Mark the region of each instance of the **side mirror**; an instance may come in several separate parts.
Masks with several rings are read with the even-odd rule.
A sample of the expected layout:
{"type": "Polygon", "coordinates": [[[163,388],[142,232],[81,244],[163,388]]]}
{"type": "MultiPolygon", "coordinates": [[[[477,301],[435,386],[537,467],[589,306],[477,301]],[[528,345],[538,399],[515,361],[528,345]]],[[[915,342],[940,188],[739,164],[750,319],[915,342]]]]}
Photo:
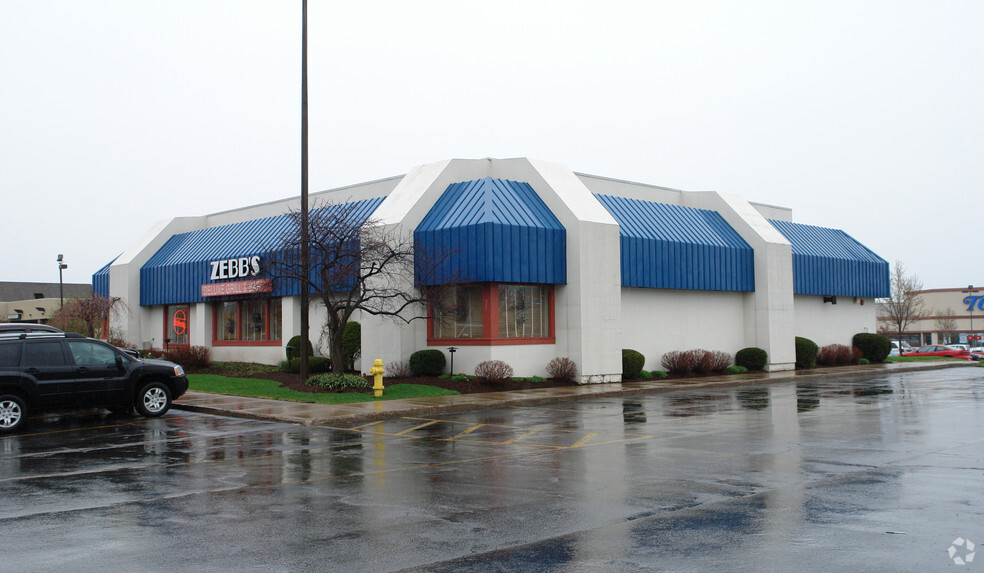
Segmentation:
{"type": "Polygon", "coordinates": [[[115,361],[117,368],[122,369],[120,370],[124,369],[123,358],[119,354],[115,354],[115,361]]]}

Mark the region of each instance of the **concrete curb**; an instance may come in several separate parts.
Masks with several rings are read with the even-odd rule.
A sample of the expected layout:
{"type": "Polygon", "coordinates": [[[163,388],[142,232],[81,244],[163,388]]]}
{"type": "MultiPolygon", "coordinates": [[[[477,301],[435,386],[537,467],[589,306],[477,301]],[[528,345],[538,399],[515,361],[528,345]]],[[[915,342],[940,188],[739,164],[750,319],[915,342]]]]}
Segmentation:
{"type": "Polygon", "coordinates": [[[682,390],[706,389],[796,381],[814,381],[832,378],[840,380],[890,374],[975,366],[974,363],[941,363],[899,363],[825,368],[821,370],[745,374],[662,381],[632,382],[461,395],[334,405],[317,404],[194,392],[189,392],[173,403],[175,409],[211,414],[261,420],[294,423],[312,426],[376,420],[398,417],[410,417],[500,407],[517,407],[588,398],[605,398],[682,390]]]}

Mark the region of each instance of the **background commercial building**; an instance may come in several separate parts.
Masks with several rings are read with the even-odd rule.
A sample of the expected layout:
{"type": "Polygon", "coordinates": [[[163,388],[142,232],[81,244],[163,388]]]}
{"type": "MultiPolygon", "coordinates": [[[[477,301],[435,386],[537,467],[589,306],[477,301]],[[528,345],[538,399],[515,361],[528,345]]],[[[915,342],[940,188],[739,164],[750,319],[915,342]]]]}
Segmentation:
{"type": "Polygon", "coordinates": [[[76,298],[86,298],[92,293],[92,286],[88,284],[66,283],[8,282],[0,282],[0,322],[12,322],[47,323],[51,316],[59,307],[63,296],[66,301],[76,298]]]}
{"type": "Polygon", "coordinates": [[[916,294],[922,299],[923,316],[915,319],[910,322],[903,333],[899,334],[897,325],[881,314],[878,318],[878,331],[896,340],[900,338],[915,347],[932,344],[943,344],[960,343],[972,346],[984,346],[980,337],[984,336],[984,288],[958,287],[958,288],[922,290],[916,294]]]}
{"type": "MultiPolygon", "coordinates": [[[[416,167],[405,175],[311,195],[312,203],[344,204],[383,227],[412,233],[418,250],[444,248],[453,253],[434,276],[455,277],[457,311],[440,319],[403,324],[369,315],[356,317],[362,326],[362,371],[378,356],[386,363],[405,361],[418,349],[456,347],[455,371],[471,372],[482,360],[504,360],[521,376],[544,375],[547,362],[558,356],[576,361],[583,383],[620,380],[622,348],[635,348],[647,357],[646,369],[657,369],[664,352],[697,348],[730,352],[752,346],[767,350],[770,370],[794,368],[794,336],[804,336],[820,344],[849,344],[854,333],[876,331],[875,298],[889,296],[889,264],[842,231],[794,223],[790,209],[751,203],[740,197],[716,192],[690,192],[575,173],[557,163],[520,159],[448,160],[416,167]]],[[[244,360],[273,363],[283,359],[285,342],[299,331],[299,297],[292,285],[264,283],[263,270],[289,223],[288,209],[298,209],[297,198],[197,217],[181,217],[160,223],[92,278],[94,291],[126,301],[131,311],[113,327],[139,347],[185,344],[210,347],[215,360],[244,360]]],[[[325,314],[312,306],[313,342],[325,314]]],[[[425,286],[430,278],[416,276],[416,284],[425,286]]]]}

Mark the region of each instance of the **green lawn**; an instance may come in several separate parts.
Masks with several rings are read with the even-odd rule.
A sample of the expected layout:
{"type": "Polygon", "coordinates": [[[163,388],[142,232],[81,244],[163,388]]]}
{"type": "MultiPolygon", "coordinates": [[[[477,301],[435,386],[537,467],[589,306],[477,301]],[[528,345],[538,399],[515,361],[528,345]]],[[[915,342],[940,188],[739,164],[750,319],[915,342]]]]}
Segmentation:
{"type": "Polygon", "coordinates": [[[459,392],[427,385],[409,384],[397,384],[385,387],[382,398],[375,398],[372,394],[352,393],[313,393],[299,392],[284,388],[276,381],[246,378],[236,378],[210,374],[189,374],[189,390],[221,394],[263,398],[300,402],[328,404],[339,404],[370,401],[414,398],[430,396],[459,395],[459,392]]]}

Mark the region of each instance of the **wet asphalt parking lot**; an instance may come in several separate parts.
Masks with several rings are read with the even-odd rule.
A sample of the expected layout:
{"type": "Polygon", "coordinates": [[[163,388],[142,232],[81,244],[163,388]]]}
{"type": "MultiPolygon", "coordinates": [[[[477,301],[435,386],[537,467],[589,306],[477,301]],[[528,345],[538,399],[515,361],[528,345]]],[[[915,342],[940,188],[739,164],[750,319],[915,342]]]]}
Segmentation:
{"type": "Polygon", "coordinates": [[[821,571],[838,570],[892,571],[983,570],[984,560],[973,562],[969,543],[984,542],[984,368],[958,368],[872,377],[659,393],[346,424],[338,427],[312,427],[175,411],[153,420],[89,413],[39,419],[25,433],[0,438],[2,571],[641,571],[821,571]]]}

